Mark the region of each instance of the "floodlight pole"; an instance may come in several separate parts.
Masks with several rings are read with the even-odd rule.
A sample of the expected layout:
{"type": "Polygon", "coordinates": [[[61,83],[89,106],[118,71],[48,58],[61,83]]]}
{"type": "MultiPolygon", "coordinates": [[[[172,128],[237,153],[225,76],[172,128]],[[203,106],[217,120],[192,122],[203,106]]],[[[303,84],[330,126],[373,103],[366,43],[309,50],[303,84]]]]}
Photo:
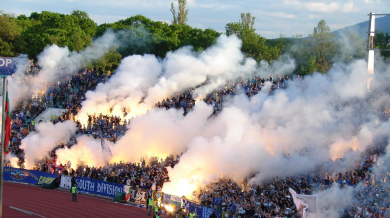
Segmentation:
{"type": "Polygon", "coordinates": [[[7,81],[6,76],[2,76],[3,82],[3,96],[2,115],[2,122],[1,141],[1,146],[0,153],[1,151],[0,160],[0,217],[2,217],[3,213],[3,186],[4,180],[3,182],[4,170],[4,155],[5,143],[5,139],[6,115],[6,99],[7,81]]]}

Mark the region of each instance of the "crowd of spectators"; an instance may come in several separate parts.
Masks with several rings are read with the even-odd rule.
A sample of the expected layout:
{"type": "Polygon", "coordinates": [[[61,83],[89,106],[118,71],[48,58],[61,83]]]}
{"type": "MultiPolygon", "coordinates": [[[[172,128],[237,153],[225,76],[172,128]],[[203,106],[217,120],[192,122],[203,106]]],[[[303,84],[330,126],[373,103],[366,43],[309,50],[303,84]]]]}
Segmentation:
{"type": "MultiPolygon", "coordinates": [[[[277,177],[259,184],[255,183],[247,183],[239,184],[230,179],[221,179],[208,185],[194,194],[191,199],[224,212],[224,214],[232,215],[236,217],[299,217],[297,209],[294,204],[292,196],[289,191],[289,187],[299,194],[304,194],[309,195],[337,186],[342,189],[349,187],[354,187],[353,198],[351,204],[339,211],[339,217],[348,218],[355,218],[360,217],[365,218],[388,217],[390,214],[390,201],[388,198],[390,187],[390,172],[387,170],[390,165],[390,159],[381,159],[384,153],[385,143],[378,143],[378,145],[366,150],[362,155],[363,161],[357,164],[356,168],[342,172],[339,166],[343,160],[333,161],[317,167],[315,171],[305,174],[282,178],[277,177]],[[380,172],[373,168],[381,166],[380,172]],[[381,160],[380,164],[377,160],[381,160]]],[[[317,208],[318,213],[329,208],[317,208]]],[[[249,176],[246,181],[251,178],[249,176]]]]}
{"type": "MultiPolygon", "coordinates": [[[[167,167],[173,167],[179,162],[179,157],[174,157],[172,154],[164,159],[156,157],[141,158],[140,162],[136,163],[127,163],[123,162],[111,164],[107,164],[106,166],[102,167],[81,166],[81,165],[72,168],[71,163],[61,164],[55,164],[57,163],[49,164],[49,168],[36,169],[69,176],[74,176],[107,181],[140,188],[154,190],[152,191],[160,190],[165,182],[169,180],[167,167]]],[[[41,167],[45,167],[45,164],[40,164],[41,167]]]]}
{"type": "MultiPolygon", "coordinates": [[[[85,100],[85,93],[89,90],[94,90],[98,84],[106,82],[111,74],[106,74],[100,67],[91,69],[85,68],[75,72],[70,72],[62,69],[58,69],[60,73],[56,82],[50,82],[45,85],[45,90],[38,94],[17,101],[11,115],[12,129],[11,142],[10,147],[13,154],[19,157],[21,165],[23,163],[24,157],[23,151],[20,147],[22,139],[31,131],[35,130],[36,123],[35,119],[48,108],[58,108],[67,110],[63,115],[53,118],[52,123],[62,122],[68,120],[74,120],[77,127],[76,135],[86,134],[95,138],[103,137],[108,140],[115,143],[120,137],[124,135],[130,120],[121,120],[121,118],[110,115],[89,115],[87,125],[83,125],[75,118],[80,110],[82,101],[85,100]]],[[[275,81],[271,75],[267,80],[255,75],[252,79],[244,80],[242,79],[235,81],[228,82],[223,89],[215,91],[201,99],[208,104],[213,106],[214,111],[212,116],[216,116],[222,109],[222,102],[228,97],[236,94],[241,90],[250,97],[258,93],[267,81],[274,82],[270,90],[281,88],[285,88],[290,78],[278,75],[275,81]]],[[[168,98],[160,102],[156,103],[155,107],[170,109],[170,108],[183,109],[185,115],[193,109],[196,101],[193,97],[193,89],[190,89],[171,98],[168,98]]],[[[37,75],[41,68],[35,63],[31,62],[28,68],[26,68],[24,82],[28,84],[29,79],[37,75]]],[[[55,153],[55,150],[64,146],[59,144],[51,153],[55,153]]],[[[70,141],[75,143],[75,140],[70,141]]]]}
{"type": "MultiPolygon", "coordinates": [[[[161,188],[169,178],[166,167],[176,165],[180,158],[171,156],[164,160],[156,158],[149,158],[147,164],[145,159],[141,159],[139,163],[118,163],[99,168],[86,166],[71,167],[71,163],[57,165],[55,158],[55,151],[76,144],[78,135],[87,135],[97,138],[103,137],[114,143],[126,132],[129,121],[110,115],[88,115],[88,124],[84,125],[74,119],[81,108],[81,103],[85,98],[85,93],[96,88],[97,84],[106,82],[109,76],[100,69],[89,69],[85,68],[73,74],[65,72],[59,77],[57,82],[48,83],[45,91],[40,94],[18,101],[11,115],[12,120],[10,148],[12,153],[18,156],[23,164],[23,151],[20,147],[21,140],[36,126],[34,119],[47,108],[52,107],[67,109],[64,114],[52,120],[53,123],[62,122],[68,120],[75,120],[77,128],[76,134],[72,137],[67,145],[60,144],[50,152],[49,157],[37,163],[36,170],[73,176],[85,177],[155,190],[161,188]]],[[[291,188],[302,194],[310,194],[327,189],[336,184],[343,188],[350,186],[355,188],[354,196],[355,202],[340,212],[340,217],[361,217],[368,218],[389,216],[388,209],[390,205],[388,197],[390,173],[386,170],[374,174],[373,167],[378,164],[378,157],[383,156],[385,146],[382,144],[366,151],[364,161],[353,170],[334,173],[337,167],[330,167],[334,162],[319,167],[314,171],[304,175],[282,178],[276,178],[260,184],[239,184],[229,179],[221,179],[194,193],[192,200],[198,201],[232,215],[244,217],[297,217],[297,211],[287,188],[291,188]]],[[[234,81],[229,81],[222,89],[214,91],[201,99],[214,108],[214,112],[212,116],[216,116],[222,109],[223,102],[231,96],[241,93],[251,97],[264,89],[266,82],[272,82],[268,91],[272,94],[274,90],[286,88],[293,80],[287,77],[278,75],[275,79],[271,76],[267,79],[258,76],[248,79],[241,79],[234,81]]],[[[156,103],[155,107],[168,109],[173,108],[184,110],[184,115],[188,114],[193,108],[197,100],[193,98],[193,88],[172,97],[156,103]]],[[[36,75],[39,71],[39,66],[33,64],[26,73],[27,79],[36,75]]],[[[384,119],[388,119],[390,114],[387,108],[380,108],[377,112],[384,119]]],[[[380,164],[390,167],[390,161],[387,160],[380,164]]],[[[305,80],[298,76],[294,80],[305,80]]]]}
{"type": "MultiPolygon", "coordinates": [[[[67,113],[53,119],[52,122],[55,123],[64,121],[74,117],[81,108],[81,103],[85,98],[85,93],[89,90],[94,90],[98,84],[107,81],[108,77],[100,68],[89,69],[85,68],[75,73],[60,70],[60,74],[56,82],[52,82],[45,84],[46,89],[39,94],[16,101],[15,106],[11,114],[11,133],[10,148],[11,152],[19,158],[19,163],[23,165],[24,159],[24,155],[23,151],[20,147],[22,139],[31,131],[35,130],[35,119],[48,108],[53,107],[63,109],[67,109],[67,113]]],[[[91,121],[90,127],[83,126],[79,123],[76,123],[78,128],[77,133],[95,135],[94,131],[99,125],[102,129],[111,126],[110,132],[99,133],[111,141],[117,140],[117,137],[125,131],[123,124],[119,125],[116,119],[104,117],[94,117],[93,122],[100,122],[93,130],[91,121]]],[[[39,72],[39,67],[34,64],[27,68],[25,74],[24,83],[26,83],[39,72]]]]}
{"type": "MultiPolygon", "coordinates": [[[[390,183],[390,171],[388,170],[390,166],[390,159],[384,156],[385,152],[384,147],[381,146],[370,150],[366,154],[365,160],[355,170],[352,178],[360,182],[356,187],[353,194],[353,200],[348,207],[340,211],[343,217],[360,217],[364,218],[379,217],[390,217],[390,203],[389,199],[390,183]]],[[[341,181],[344,183],[345,179],[341,181]]],[[[348,183],[348,177],[347,179],[347,185],[348,183]]],[[[341,182],[339,178],[338,182],[341,182]]]]}
{"type": "MultiPolygon", "coordinates": [[[[314,171],[304,174],[282,178],[277,177],[261,183],[248,183],[252,176],[247,177],[242,185],[228,178],[220,179],[193,193],[190,199],[194,201],[221,211],[226,215],[231,215],[235,217],[299,217],[298,213],[289,190],[291,188],[301,194],[310,195],[337,186],[342,189],[349,187],[354,187],[353,198],[351,204],[339,211],[339,218],[356,217],[369,218],[386,217],[390,214],[390,203],[388,196],[390,185],[390,174],[387,169],[390,165],[390,159],[383,159],[386,143],[379,143],[361,154],[362,161],[358,163],[354,169],[340,171],[343,160],[332,161],[317,167],[314,171]],[[377,169],[380,165],[380,170],[377,169]]],[[[171,155],[164,160],[152,157],[147,159],[142,158],[138,163],[122,163],[108,165],[100,168],[84,166],[71,167],[70,163],[62,165],[51,164],[48,169],[39,169],[55,173],[60,173],[71,176],[84,177],[118,183],[147,189],[151,192],[155,190],[161,190],[165,182],[169,181],[167,167],[172,167],[179,162],[180,156],[175,157],[171,155]]],[[[317,208],[318,212],[329,208],[317,208]]]]}
{"type": "MultiPolygon", "coordinates": [[[[184,110],[184,115],[188,114],[193,108],[197,100],[202,100],[213,107],[213,116],[219,113],[222,109],[222,104],[224,100],[230,97],[240,93],[245,93],[249,97],[256,95],[265,86],[266,82],[270,82],[272,84],[269,90],[270,93],[278,89],[285,88],[293,81],[287,76],[281,76],[281,78],[278,74],[275,80],[271,74],[268,79],[263,78],[260,76],[255,76],[251,79],[245,79],[247,80],[241,78],[234,81],[228,81],[222,89],[214,91],[211,93],[203,97],[199,97],[199,99],[194,99],[193,91],[196,89],[192,88],[175,96],[168,98],[156,103],[154,107],[161,108],[166,108],[167,110],[171,108],[182,109],[184,110]]],[[[298,81],[303,77],[297,76],[298,81]]]]}

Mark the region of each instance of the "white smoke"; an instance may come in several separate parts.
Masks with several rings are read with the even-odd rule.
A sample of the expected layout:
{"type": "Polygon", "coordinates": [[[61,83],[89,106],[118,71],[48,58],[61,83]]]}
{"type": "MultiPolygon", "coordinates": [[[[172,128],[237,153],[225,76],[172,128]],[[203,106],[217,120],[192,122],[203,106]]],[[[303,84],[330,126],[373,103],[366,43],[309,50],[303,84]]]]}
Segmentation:
{"type": "MultiPolygon", "coordinates": [[[[311,171],[319,165],[342,157],[356,159],[350,151],[363,151],[378,136],[388,135],[388,126],[383,123],[372,110],[371,106],[383,100],[374,98],[370,103],[364,101],[368,94],[363,83],[367,78],[367,63],[363,61],[356,61],[348,65],[335,64],[327,75],[317,73],[302,80],[294,80],[286,90],[276,90],[272,95],[268,95],[269,82],[260,93],[250,99],[243,94],[235,96],[226,102],[223,111],[211,122],[210,117],[213,108],[202,102],[196,104],[194,111],[183,117],[183,111],[179,110],[151,109],[152,105],[158,101],[177,93],[206,82],[206,84],[194,93],[202,95],[234,78],[248,76],[270,70],[280,70],[278,74],[284,75],[295,66],[292,60],[286,59],[287,66],[280,64],[285,60],[257,69],[253,61],[245,58],[239,51],[240,43],[236,37],[222,36],[216,45],[200,54],[194,54],[188,47],[169,54],[161,62],[151,55],[129,57],[124,59],[117,72],[108,83],[99,85],[95,92],[88,92],[80,116],[95,113],[106,113],[112,108],[115,115],[120,114],[123,107],[128,107],[136,116],[129,125],[130,130],[114,145],[110,145],[113,155],[109,162],[130,161],[138,161],[140,157],[150,155],[163,157],[184,152],[179,164],[168,170],[171,182],[164,185],[164,192],[181,196],[186,195],[222,176],[230,177],[239,182],[251,173],[257,173],[251,182],[261,182],[276,176],[283,177],[311,171]],[[146,96],[144,103],[138,103],[146,96]]],[[[105,163],[99,143],[90,138],[79,138],[78,145],[57,154],[62,163],[71,160],[80,164],[84,156],[90,165],[99,166],[105,163]]],[[[389,67],[385,66],[381,73],[388,72],[389,67]]],[[[383,80],[387,88],[390,80],[383,80]]],[[[351,166],[347,159],[345,166],[351,166]]]]}
{"type": "MultiPolygon", "coordinates": [[[[172,183],[164,186],[168,193],[183,194],[183,189],[178,190],[178,182],[182,182],[184,178],[188,178],[188,182],[194,184],[194,188],[207,184],[222,175],[241,180],[251,172],[260,172],[254,180],[258,181],[282,175],[287,176],[312,170],[316,165],[333,159],[342,157],[352,149],[362,150],[373,140],[373,134],[369,129],[376,128],[376,120],[356,126],[353,118],[355,110],[351,107],[346,107],[336,110],[333,104],[338,102],[334,99],[343,99],[347,97],[363,98],[365,93],[360,90],[355,90],[354,83],[344,88],[338,79],[345,80],[347,85],[351,72],[358,78],[365,78],[362,70],[360,75],[354,68],[360,69],[364,62],[357,61],[352,68],[344,67],[347,72],[334,70],[330,74],[336,81],[330,79],[326,76],[317,74],[302,83],[309,86],[304,90],[293,85],[285,91],[280,91],[270,98],[266,90],[249,100],[243,95],[238,96],[228,103],[221,115],[212,122],[208,122],[208,117],[212,111],[211,107],[198,102],[193,113],[189,113],[186,117],[182,117],[182,111],[154,109],[144,116],[136,117],[130,124],[130,131],[112,147],[113,155],[111,162],[126,161],[137,161],[139,157],[150,155],[164,157],[170,154],[185,152],[179,164],[173,170],[169,170],[172,183]],[[301,155],[297,152],[304,148],[311,148],[312,155],[301,155]],[[290,157],[283,157],[286,152],[290,153],[290,157]]],[[[99,165],[98,161],[94,161],[92,165],[99,165]]],[[[194,190],[188,189],[189,194],[194,190]]],[[[89,152],[84,152],[82,156],[89,152]]]]}
{"type": "MultiPolygon", "coordinates": [[[[145,115],[134,118],[128,127],[131,129],[114,145],[112,143],[110,146],[113,156],[108,160],[113,163],[117,163],[120,161],[128,161],[135,162],[139,161],[140,157],[156,156],[163,158],[171,154],[184,152],[188,144],[195,136],[200,134],[205,125],[209,122],[207,118],[213,110],[203,102],[200,102],[191,113],[184,117],[182,110],[170,109],[172,110],[158,109],[154,109],[145,115]]],[[[106,159],[101,158],[103,154],[100,147],[100,140],[99,142],[89,137],[79,137],[77,145],[70,148],[72,149],[59,150],[57,153],[58,160],[64,163],[71,160],[72,164],[84,162],[89,165],[96,166],[102,166],[106,164],[106,159]]]]}
{"type": "Polygon", "coordinates": [[[41,160],[49,156],[49,152],[59,143],[63,143],[65,144],[69,141],[70,137],[74,134],[76,130],[76,126],[73,121],[66,121],[66,122],[54,124],[50,122],[40,123],[36,125],[36,132],[30,133],[27,137],[22,140],[20,148],[24,150],[25,154],[25,165],[27,169],[32,168],[36,162],[41,160]]]}
{"type": "Polygon", "coordinates": [[[240,50],[241,46],[241,41],[235,36],[230,36],[222,35],[217,39],[217,43],[196,56],[193,53],[188,47],[182,48],[177,51],[168,54],[163,63],[165,71],[157,84],[149,89],[148,94],[144,103],[151,105],[168,97],[175,93],[178,93],[189,88],[195,87],[207,81],[205,85],[194,91],[194,96],[204,96],[219,87],[226,84],[226,81],[240,77],[245,77],[252,74],[256,68],[256,62],[252,59],[246,59],[240,50]]]}
{"type": "Polygon", "coordinates": [[[59,78],[63,73],[74,73],[89,62],[100,58],[112,48],[117,45],[117,35],[111,30],[107,30],[103,35],[92,42],[92,44],[85,49],[79,52],[71,51],[66,47],[60,47],[54,44],[46,47],[38,57],[38,63],[41,68],[39,74],[30,78],[24,76],[25,68],[21,66],[9,81],[9,87],[11,95],[10,97],[12,102],[18,99],[44,91],[48,82],[52,82],[59,78]]]}
{"type": "Polygon", "coordinates": [[[15,101],[21,96],[25,95],[28,91],[28,87],[22,84],[25,76],[24,77],[24,72],[26,68],[30,63],[28,59],[27,55],[19,55],[17,58],[16,72],[11,76],[7,76],[8,83],[7,90],[8,88],[9,100],[9,104],[10,102],[9,108],[11,112],[13,110],[15,105],[15,101]]]}
{"type": "Polygon", "coordinates": [[[70,73],[75,72],[81,67],[86,64],[93,60],[99,59],[111,49],[116,43],[117,38],[115,34],[110,30],[108,30],[100,37],[93,41],[91,45],[86,48],[86,49],[79,52],[71,51],[66,47],[58,47],[57,45],[53,45],[45,48],[42,53],[38,57],[38,63],[42,68],[39,74],[35,77],[33,79],[30,84],[32,85],[32,91],[39,91],[44,88],[46,83],[52,81],[59,76],[64,72],[70,73]]]}
{"type": "Polygon", "coordinates": [[[156,58],[151,55],[146,55],[142,56],[138,55],[134,55],[123,59],[116,73],[110,79],[107,83],[101,84],[98,85],[95,91],[88,91],[86,94],[86,100],[82,104],[82,109],[79,113],[79,116],[85,116],[88,114],[108,114],[111,108],[113,108],[113,113],[117,116],[123,116],[123,107],[133,110],[129,112],[133,115],[137,115],[140,113],[145,113],[147,109],[141,108],[137,111],[138,107],[142,107],[139,103],[141,99],[146,93],[149,87],[156,83],[158,77],[162,72],[161,66],[156,58]]]}
{"type": "Polygon", "coordinates": [[[281,76],[290,74],[295,70],[296,66],[295,60],[290,57],[287,55],[283,55],[271,63],[268,63],[268,62],[264,60],[260,61],[260,65],[257,70],[257,74],[264,78],[268,78],[269,75],[271,75],[275,78],[277,75],[281,76]]]}
{"type": "Polygon", "coordinates": [[[9,162],[10,166],[16,168],[18,168],[19,158],[15,156],[11,153],[7,153],[9,154],[5,155],[5,158],[6,162],[9,162]]]}
{"type": "Polygon", "coordinates": [[[204,133],[193,139],[176,167],[168,171],[172,182],[164,185],[164,191],[179,195],[193,193],[191,187],[201,187],[221,176],[230,177],[240,182],[251,173],[257,173],[251,182],[260,182],[277,176],[282,177],[294,175],[310,171],[320,164],[343,157],[352,150],[362,151],[373,142],[374,138],[383,134],[384,126],[376,115],[371,112],[369,107],[362,102],[356,101],[364,98],[367,92],[359,86],[366,77],[367,64],[363,61],[357,61],[347,66],[336,65],[327,75],[317,74],[307,77],[305,81],[297,82],[285,90],[276,91],[271,97],[261,93],[248,100],[245,95],[236,96],[230,103],[226,104],[223,111],[215,121],[204,129],[204,133]],[[183,178],[187,179],[188,187],[181,189],[176,188],[183,185],[183,178]]]}
{"type": "Polygon", "coordinates": [[[67,163],[70,161],[73,167],[80,165],[84,165],[101,167],[107,164],[110,158],[109,154],[105,152],[102,152],[101,145],[101,140],[86,136],[81,136],[77,138],[77,144],[72,146],[71,149],[66,148],[64,149],[60,149],[56,152],[57,156],[57,163],[67,163]]]}
{"type": "Polygon", "coordinates": [[[151,55],[139,56],[131,56],[124,59],[121,64],[116,73],[107,83],[99,85],[95,91],[89,91],[86,95],[87,99],[84,103],[80,115],[85,117],[87,113],[90,114],[108,114],[111,107],[114,115],[123,117],[123,111],[124,106],[130,112],[126,118],[130,118],[145,113],[153,107],[157,102],[186,90],[190,88],[198,86],[206,82],[206,85],[194,91],[195,94],[203,96],[220,86],[226,84],[226,81],[240,77],[244,77],[255,73],[256,67],[256,62],[252,59],[246,59],[240,50],[241,42],[236,36],[227,37],[223,35],[217,39],[217,43],[199,54],[195,54],[190,47],[185,47],[173,52],[169,52],[164,60],[159,60],[151,55]],[[145,98],[143,103],[139,104],[143,97],[145,98]]]}
{"type": "Polygon", "coordinates": [[[339,217],[342,213],[343,209],[350,205],[353,200],[354,194],[354,188],[350,186],[346,186],[345,188],[340,188],[338,183],[333,183],[333,185],[328,189],[324,191],[317,193],[318,204],[316,217],[322,218],[331,217],[339,217]]]}

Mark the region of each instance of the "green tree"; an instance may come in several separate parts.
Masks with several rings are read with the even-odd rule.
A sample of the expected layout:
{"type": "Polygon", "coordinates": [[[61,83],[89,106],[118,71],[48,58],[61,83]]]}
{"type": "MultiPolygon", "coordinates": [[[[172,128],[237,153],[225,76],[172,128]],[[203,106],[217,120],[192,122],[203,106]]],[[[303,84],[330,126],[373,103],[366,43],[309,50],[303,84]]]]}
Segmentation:
{"type": "Polygon", "coordinates": [[[194,51],[200,51],[215,43],[216,39],[220,34],[216,31],[211,29],[202,30],[202,29],[193,28],[187,25],[178,25],[172,24],[170,25],[164,22],[158,21],[153,21],[141,15],[137,15],[123,20],[118,21],[114,23],[100,25],[98,28],[96,37],[102,34],[109,28],[113,30],[120,35],[120,39],[123,39],[121,45],[117,50],[123,57],[134,54],[141,54],[150,53],[163,58],[168,51],[172,51],[177,49],[180,47],[189,45],[194,47],[194,51]]]}
{"type": "MultiPolygon", "coordinates": [[[[373,47],[380,49],[390,49],[390,34],[388,33],[379,33],[375,34],[375,40],[374,38],[375,46],[373,47]]],[[[390,52],[388,51],[381,51],[381,55],[385,57],[389,57],[390,56],[390,52]]]]}
{"type": "Polygon", "coordinates": [[[228,23],[225,27],[227,36],[234,34],[242,40],[242,44],[241,51],[245,53],[247,56],[251,57],[257,61],[264,60],[270,61],[274,60],[278,57],[280,53],[280,49],[275,46],[267,46],[265,38],[256,33],[254,26],[255,18],[250,15],[250,13],[241,13],[241,21],[237,22],[228,23]]]}
{"type": "Polygon", "coordinates": [[[111,50],[98,60],[95,60],[91,62],[87,65],[89,67],[87,68],[99,67],[101,66],[105,74],[108,71],[114,71],[119,65],[122,59],[122,55],[118,53],[115,49],[111,49],[111,50]]]}
{"type": "Polygon", "coordinates": [[[302,66],[301,64],[301,71],[305,73],[303,74],[307,74],[315,72],[318,70],[318,66],[316,58],[316,56],[312,55],[310,55],[308,59],[307,58],[307,62],[306,60],[302,66]]]}
{"type": "Polygon", "coordinates": [[[327,73],[331,66],[331,61],[334,56],[338,51],[338,49],[334,35],[330,32],[330,28],[326,24],[325,20],[321,20],[318,24],[314,29],[313,34],[310,35],[306,42],[309,49],[311,49],[310,53],[316,57],[317,63],[317,70],[322,73],[327,73]]]}
{"type": "Polygon", "coordinates": [[[278,50],[279,51],[278,56],[279,56],[287,52],[288,49],[291,48],[292,44],[292,40],[288,40],[285,36],[281,34],[279,38],[273,39],[267,39],[266,41],[266,45],[269,47],[276,47],[278,50]]]}
{"type": "Polygon", "coordinates": [[[318,23],[317,27],[314,27],[313,35],[320,34],[326,34],[330,33],[330,27],[328,26],[327,25],[325,20],[322,20],[318,23]]]}
{"type": "Polygon", "coordinates": [[[2,12],[0,12],[0,56],[18,56],[17,49],[15,48],[15,44],[20,37],[21,33],[21,29],[17,24],[16,18],[10,15],[5,14],[2,12]]]}
{"type": "Polygon", "coordinates": [[[80,28],[84,31],[87,36],[92,37],[95,35],[97,29],[97,25],[93,20],[89,18],[89,16],[86,12],[78,10],[74,10],[71,14],[71,16],[76,18],[75,20],[80,28]]]}
{"type": "Polygon", "coordinates": [[[66,46],[73,51],[79,51],[87,47],[91,42],[96,32],[97,24],[89,18],[87,13],[80,11],[74,11],[69,15],[62,14],[45,11],[41,13],[34,12],[28,17],[19,17],[20,22],[26,23],[25,28],[22,33],[22,40],[24,41],[26,50],[25,51],[29,56],[31,58],[35,58],[43,49],[45,47],[49,45],[55,44],[62,47],[66,46]],[[25,21],[29,19],[29,23],[25,21]]]}
{"type": "Polygon", "coordinates": [[[292,38],[287,41],[287,50],[291,57],[295,59],[297,66],[295,73],[301,75],[311,74],[315,72],[327,73],[331,67],[334,62],[339,61],[343,58],[347,59],[348,55],[342,57],[339,46],[343,43],[339,44],[334,34],[330,32],[330,28],[329,28],[324,20],[321,20],[316,27],[314,27],[312,34],[305,38],[299,35],[292,38]]]}
{"type": "Polygon", "coordinates": [[[173,18],[172,24],[178,24],[183,25],[187,23],[188,17],[188,9],[186,9],[186,4],[187,4],[186,0],[178,0],[178,10],[179,8],[177,15],[176,12],[173,1],[171,4],[171,8],[170,11],[172,12],[173,18]]]}
{"type": "Polygon", "coordinates": [[[367,50],[365,43],[364,43],[362,38],[358,36],[355,32],[349,31],[347,32],[342,32],[342,33],[335,36],[336,42],[338,48],[338,52],[334,55],[332,62],[350,62],[350,61],[363,58],[367,53],[366,48],[367,50]]]}
{"type": "Polygon", "coordinates": [[[173,19],[172,24],[178,24],[178,21],[175,7],[173,1],[171,4],[171,9],[170,10],[173,16],[173,19]]]}

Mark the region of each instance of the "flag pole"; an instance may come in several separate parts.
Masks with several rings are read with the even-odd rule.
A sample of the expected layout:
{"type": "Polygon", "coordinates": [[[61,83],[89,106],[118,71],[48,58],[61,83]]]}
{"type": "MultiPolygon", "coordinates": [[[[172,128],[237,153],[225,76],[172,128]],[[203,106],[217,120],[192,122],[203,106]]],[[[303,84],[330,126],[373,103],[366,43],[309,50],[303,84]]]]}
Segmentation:
{"type": "Polygon", "coordinates": [[[5,135],[6,115],[6,99],[7,81],[6,76],[3,76],[3,96],[2,115],[2,122],[1,141],[1,148],[0,153],[1,151],[0,162],[0,217],[2,217],[3,213],[2,214],[3,210],[3,185],[4,165],[4,161],[5,135]]]}

